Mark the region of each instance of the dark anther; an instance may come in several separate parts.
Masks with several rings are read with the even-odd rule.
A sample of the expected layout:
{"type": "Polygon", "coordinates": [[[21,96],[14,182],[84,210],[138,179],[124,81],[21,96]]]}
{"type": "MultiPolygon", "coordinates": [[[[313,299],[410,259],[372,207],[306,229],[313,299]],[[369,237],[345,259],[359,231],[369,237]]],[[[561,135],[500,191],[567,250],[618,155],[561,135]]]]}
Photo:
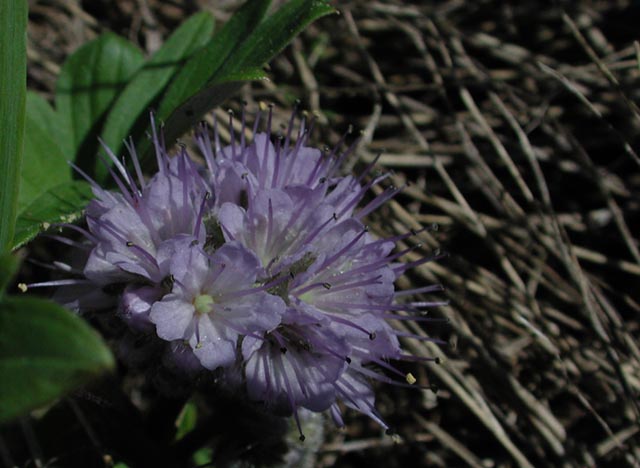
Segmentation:
{"type": "Polygon", "coordinates": [[[327,181],[326,177],[322,177],[319,179],[319,183],[323,184],[324,183],[327,181]]]}
{"type": "Polygon", "coordinates": [[[164,278],[161,282],[161,286],[165,289],[167,290],[171,290],[175,281],[174,276],[172,275],[168,275],[168,276],[164,278]]]}
{"type": "Polygon", "coordinates": [[[127,247],[132,247],[134,246],[133,242],[129,241],[127,241],[126,244],[127,247]]]}
{"type": "Polygon", "coordinates": [[[192,242],[191,240],[190,247],[193,247],[199,244],[199,241],[197,239],[194,239],[192,242]]]}
{"type": "Polygon", "coordinates": [[[300,441],[303,442],[304,442],[306,438],[305,437],[305,436],[301,434],[299,438],[300,441]]]}
{"type": "Polygon", "coordinates": [[[352,361],[350,357],[346,357],[345,360],[347,363],[347,364],[351,364],[352,361]]]}
{"type": "Polygon", "coordinates": [[[324,282],[322,285],[324,288],[328,290],[331,289],[331,284],[327,282],[324,282]]]}
{"type": "Polygon", "coordinates": [[[431,384],[430,387],[431,391],[435,394],[437,394],[439,390],[438,386],[435,384],[431,384]]]}
{"type": "Polygon", "coordinates": [[[286,354],[287,350],[287,348],[285,347],[281,347],[280,350],[282,354],[286,354]]]}
{"type": "Polygon", "coordinates": [[[441,364],[442,361],[441,361],[440,357],[436,357],[434,361],[437,364],[441,364]]]}
{"type": "Polygon", "coordinates": [[[374,340],[375,340],[377,335],[376,334],[375,332],[371,332],[370,334],[369,332],[369,339],[373,341],[374,340]]]}

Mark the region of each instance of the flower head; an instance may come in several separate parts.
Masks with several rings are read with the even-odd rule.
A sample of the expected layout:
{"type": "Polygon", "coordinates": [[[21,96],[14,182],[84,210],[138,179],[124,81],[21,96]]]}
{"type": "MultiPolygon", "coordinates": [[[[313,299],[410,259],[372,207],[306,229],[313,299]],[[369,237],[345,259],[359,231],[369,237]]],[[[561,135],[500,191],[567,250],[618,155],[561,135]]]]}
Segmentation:
{"type": "Polygon", "coordinates": [[[85,234],[88,243],[75,245],[89,250],[80,280],[65,283],[99,293],[83,293],[83,300],[67,301],[82,309],[92,306],[90,299],[108,295],[115,299],[115,313],[133,333],[147,337],[155,348],[164,347],[164,363],[193,372],[217,371],[228,385],[242,386],[250,399],[261,402],[276,411],[296,415],[299,408],[330,412],[337,424],[342,424],[339,402],[365,414],[387,427],[375,408],[372,381],[409,385],[388,376],[379,369],[404,376],[393,364],[394,360],[414,359],[402,351],[400,338],[424,338],[394,329],[392,320],[425,320],[420,311],[438,302],[400,301],[401,296],[432,293],[439,288],[431,285],[400,294],[393,284],[407,269],[428,262],[428,258],[404,264],[400,260],[408,251],[394,251],[396,242],[414,236],[413,232],[387,239],[375,239],[363,223],[364,218],[400,191],[390,186],[359,209],[360,203],[371,187],[382,183],[388,176],[372,176],[373,163],[358,177],[338,173],[343,159],[353,150],[324,152],[307,146],[309,130],[303,119],[294,138],[294,115],[282,137],[270,133],[272,114],[269,110],[267,133],[258,133],[259,113],[250,142],[243,136],[222,148],[216,125],[212,137],[207,127],[200,126],[195,138],[206,163],[202,166],[191,160],[184,149],[171,158],[154,129],[153,138],[159,171],[148,180],[143,177],[134,149],[131,145],[131,171],[109,151],[112,176],[120,192],[106,191],[91,181],[96,199],[86,208],[87,230],[73,226],[85,234]]]}

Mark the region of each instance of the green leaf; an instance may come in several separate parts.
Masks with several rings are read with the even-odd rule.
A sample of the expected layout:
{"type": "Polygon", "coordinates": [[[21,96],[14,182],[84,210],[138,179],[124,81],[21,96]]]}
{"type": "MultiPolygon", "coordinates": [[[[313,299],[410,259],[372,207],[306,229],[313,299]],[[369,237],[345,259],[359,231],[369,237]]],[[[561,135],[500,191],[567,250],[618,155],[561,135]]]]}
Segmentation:
{"type": "Polygon", "coordinates": [[[247,70],[242,74],[226,77],[230,80],[227,82],[220,82],[207,86],[198,93],[190,98],[174,111],[168,119],[164,128],[165,140],[170,142],[174,141],[196,124],[203,115],[210,110],[222,104],[224,101],[237,92],[246,81],[262,79],[264,75],[261,69],[256,69],[252,70],[247,70]]]}
{"type": "Polygon", "coordinates": [[[277,12],[260,22],[269,2],[258,0],[254,2],[248,1],[242,7],[213,39],[210,45],[203,49],[203,56],[196,55],[176,80],[161,103],[159,117],[166,120],[165,137],[167,141],[172,142],[195,124],[210,109],[220,104],[238,90],[244,81],[265,78],[260,68],[278,53],[301,31],[314,20],[336,11],[323,0],[293,0],[282,6],[277,12]]]}
{"type": "Polygon", "coordinates": [[[176,109],[187,100],[203,89],[233,51],[257,26],[263,18],[271,0],[255,0],[246,2],[211,40],[207,45],[191,58],[183,69],[176,77],[162,100],[158,110],[159,119],[165,119],[176,109]]]}
{"type": "Polygon", "coordinates": [[[325,0],[292,0],[283,5],[279,10],[269,17],[254,30],[251,35],[246,38],[224,66],[220,72],[213,76],[212,81],[225,80],[225,75],[234,75],[248,68],[259,67],[273,58],[297,35],[302,31],[312,22],[321,17],[336,12],[325,0]]]}
{"type": "Polygon", "coordinates": [[[176,432],[175,439],[176,441],[181,439],[195,428],[197,420],[197,407],[193,401],[187,401],[187,402],[182,409],[175,423],[176,427],[176,432]]]}
{"type": "MultiPolygon", "coordinates": [[[[47,132],[50,138],[56,142],[59,149],[65,156],[66,160],[70,161],[74,159],[73,147],[70,135],[70,128],[62,124],[60,117],[58,112],[52,108],[48,101],[38,94],[32,91],[27,91],[26,110],[27,119],[31,119],[33,124],[47,132]]],[[[30,135],[28,129],[25,134],[30,135]]]]}
{"type": "Polygon", "coordinates": [[[4,252],[11,244],[14,232],[19,188],[19,178],[23,148],[26,83],[26,44],[27,4],[26,0],[15,0],[11,1],[0,1],[0,191],[0,252],[4,252]]]}
{"type": "MultiPolygon", "coordinates": [[[[131,135],[134,124],[164,89],[166,85],[192,54],[203,47],[210,39],[214,26],[213,19],[209,13],[203,12],[193,16],[186,21],[169,37],[165,43],[135,75],[120,95],[109,112],[102,135],[104,142],[112,149],[115,154],[119,154],[122,147],[122,141],[131,135]]],[[[148,118],[143,116],[146,124],[148,118]]]]}
{"type": "Polygon", "coordinates": [[[28,93],[26,104],[26,136],[24,147],[24,153],[18,201],[18,212],[22,211],[36,199],[44,193],[54,187],[71,181],[71,170],[67,161],[73,157],[69,154],[65,155],[60,147],[58,140],[55,136],[55,130],[51,129],[52,122],[56,122],[56,113],[43,98],[33,93],[28,93]]]}
{"type": "Polygon", "coordinates": [[[212,466],[213,460],[213,449],[210,447],[199,448],[192,456],[193,463],[197,466],[212,466]]]}
{"type": "Polygon", "coordinates": [[[14,254],[8,252],[0,256],[0,302],[4,296],[4,292],[12,279],[17,272],[20,264],[20,259],[14,254]]]}
{"type": "Polygon", "coordinates": [[[87,204],[93,197],[89,184],[83,181],[71,181],[61,185],[53,187],[36,199],[21,211],[18,216],[13,244],[14,249],[18,248],[31,240],[37,235],[48,228],[50,224],[62,222],[72,222],[79,218],[87,204]]]}
{"type": "Polygon", "coordinates": [[[113,368],[114,362],[112,354],[97,334],[80,318],[50,301],[28,297],[9,297],[0,302],[0,395],[0,423],[10,420],[60,397],[104,371],[113,368]]]}
{"type": "Polygon", "coordinates": [[[94,40],[83,45],[69,57],[62,67],[56,88],[56,105],[62,124],[68,128],[76,163],[90,175],[100,180],[107,172],[102,164],[96,164],[95,156],[98,146],[97,137],[106,112],[114,100],[135,73],[142,65],[144,61],[141,51],[124,39],[112,33],[105,33],[94,40]]]}

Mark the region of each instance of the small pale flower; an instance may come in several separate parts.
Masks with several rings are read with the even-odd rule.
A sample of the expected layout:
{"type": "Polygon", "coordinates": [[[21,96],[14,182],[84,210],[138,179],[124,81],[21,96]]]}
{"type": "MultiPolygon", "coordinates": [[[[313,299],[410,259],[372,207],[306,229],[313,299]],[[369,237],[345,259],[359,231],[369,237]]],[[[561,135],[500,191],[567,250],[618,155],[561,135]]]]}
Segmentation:
{"type": "Polygon", "coordinates": [[[231,366],[236,361],[236,349],[239,337],[244,336],[260,335],[275,328],[280,322],[284,304],[281,299],[256,288],[255,283],[259,262],[253,253],[236,243],[227,243],[208,256],[195,238],[190,243],[181,245],[174,254],[169,269],[172,285],[171,292],[151,306],[150,319],[156,327],[157,336],[167,341],[182,341],[189,346],[204,368],[212,369],[231,366]]]}

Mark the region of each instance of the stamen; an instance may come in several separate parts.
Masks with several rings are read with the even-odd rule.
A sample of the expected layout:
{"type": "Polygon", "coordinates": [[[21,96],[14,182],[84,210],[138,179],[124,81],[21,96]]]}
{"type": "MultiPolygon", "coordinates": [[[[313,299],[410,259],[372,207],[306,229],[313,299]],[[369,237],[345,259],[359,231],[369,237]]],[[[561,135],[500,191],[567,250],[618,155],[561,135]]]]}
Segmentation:
{"type": "Polygon", "coordinates": [[[213,122],[214,130],[214,140],[215,142],[214,155],[217,160],[218,155],[218,152],[222,151],[221,150],[221,146],[218,128],[218,120],[215,114],[216,113],[212,113],[213,122]]]}
{"type": "Polygon", "coordinates": [[[236,143],[235,132],[233,124],[233,121],[234,113],[232,109],[228,109],[229,123],[230,139],[232,154],[232,159],[235,160],[236,158],[236,143]]]}
{"type": "Polygon", "coordinates": [[[80,227],[70,223],[57,223],[52,226],[56,227],[67,228],[78,232],[95,244],[99,244],[99,239],[95,236],[86,230],[80,227]]]}
{"type": "Polygon", "coordinates": [[[378,184],[391,176],[389,173],[387,173],[372,180],[362,187],[356,195],[344,206],[342,210],[339,214],[339,218],[343,216],[356,206],[361,200],[364,196],[367,191],[373,186],[378,184]]]}
{"type": "MultiPolygon", "coordinates": [[[[119,161],[117,157],[112,151],[99,136],[98,139],[99,142],[108,156],[120,173],[124,180],[128,180],[130,187],[133,192],[137,192],[137,188],[131,179],[124,165],[119,161]]],[[[106,161],[105,163],[109,168],[110,166],[106,161]]]]}
{"type": "Polygon", "coordinates": [[[137,253],[146,259],[153,266],[159,271],[160,268],[154,256],[147,251],[143,248],[131,242],[127,242],[126,244],[129,248],[137,253]]]}
{"type": "Polygon", "coordinates": [[[118,187],[120,191],[130,205],[135,206],[136,204],[129,190],[115,173],[107,162],[102,155],[98,154],[99,157],[118,187]]]}
{"type": "Polygon", "coordinates": [[[425,294],[444,291],[444,286],[437,284],[423,287],[400,291],[395,292],[394,295],[396,298],[415,295],[420,294],[425,294]]]}
{"type": "Polygon", "coordinates": [[[205,194],[201,203],[194,228],[194,234],[193,234],[196,239],[199,238],[200,231],[207,201],[211,198],[211,193],[207,191],[205,194]]]}
{"type": "Polygon", "coordinates": [[[395,187],[388,187],[385,191],[375,198],[356,213],[354,215],[354,219],[360,219],[366,216],[381,206],[400,192],[404,187],[397,188],[395,187]]]}
{"type": "Polygon", "coordinates": [[[318,271],[324,270],[339,258],[353,247],[353,246],[369,231],[365,228],[352,239],[346,246],[341,249],[335,254],[324,261],[322,265],[318,271]]]}
{"type": "Polygon", "coordinates": [[[144,189],[146,187],[146,183],[144,178],[142,172],[138,156],[133,142],[133,138],[130,136],[128,140],[124,140],[124,144],[132,160],[135,172],[138,179],[140,189],[144,189]]]}
{"type": "Polygon", "coordinates": [[[92,284],[91,280],[85,279],[63,279],[61,280],[55,280],[42,282],[32,283],[24,284],[26,283],[20,283],[24,286],[19,288],[22,292],[26,292],[26,290],[32,288],[47,287],[68,286],[73,285],[92,284]]]}
{"type": "Polygon", "coordinates": [[[404,272],[408,270],[432,261],[438,260],[447,256],[447,253],[441,253],[437,251],[433,255],[421,258],[421,259],[411,262],[402,264],[397,266],[393,269],[395,274],[400,275],[404,273],[404,272]]]}
{"type": "MultiPolygon", "coordinates": [[[[342,152],[338,158],[336,158],[333,164],[327,172],[327,178],[331,179],[342,165],[347,156],[353,153],[358,143],[360,142],[361,138],[357,137],[347,149],[346,151],[342,152]]],[[[348,129],[342,136],[339,141],[334,147],[332,151],[328,157],[332,159],[337,151],[337,149],[343,145],[345,141],[347,136],[353,132],[353,126],[349,125],[348,129]]]]}
{"type": "Polygon", "coordinates": [[[242,155],[245,156],[245,141],[246,119],[246,110],[247,102],[243,100],[241,111],[241,120],[240,143],[240,150],[242,155]]]}
{"type": "Polygon", "coordinates": [[[165,172],[166,152],[158,137],[158,135],[156,127],[155,116],[153,112],[150,112],[150,117],[152,133],[152,142],[155,150],[155,154],[159,172],[163,173],[165,172]]]}
{"type": "Polygon", "coordinates": [[[209,135],[207,122],[203,121],[199,125],[196,134],[196,142],[200,151],[203,155],[208,168],[211,174],[215,174],[217,171],[217,165],[215,161],[213,152],[212,143],[209,135]]]}

